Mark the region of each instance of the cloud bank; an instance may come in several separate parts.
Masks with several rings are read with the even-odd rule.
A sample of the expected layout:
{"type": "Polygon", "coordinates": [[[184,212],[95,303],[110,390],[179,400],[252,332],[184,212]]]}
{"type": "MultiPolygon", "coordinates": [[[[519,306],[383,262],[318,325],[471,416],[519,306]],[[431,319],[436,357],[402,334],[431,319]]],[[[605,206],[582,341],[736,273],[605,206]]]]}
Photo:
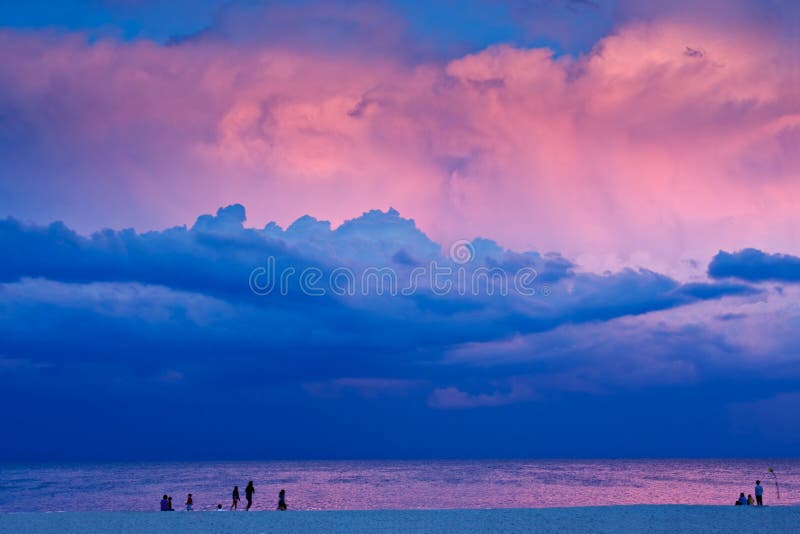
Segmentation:
{"type": "MultiPolygon", "coordinates": [[[[181,453],[187,437],[200,443],[193,454],[216,456],[228,446],[223,434],[205,433],[202,418],[226,419],[233,429],[248,419],[278,412],[284,421],[281,441],[274,442],[270,425],[250,432],[250,441],[271,455],[289,449],[292,457],[435,455],[449,448],[458,455],[482,455],[507,449],[485,436],[497,432],[509,439],[519,417],[534,417],[538,425],[518,434],[511,451],[553,455],[569,449],[574,432],[591,432],[596,420],[620,432],[623,414],[658,434],[652,414],[670,420],[673,401],[713,392],[717,399],[697,409],[698,432],[705,412],[794,392],[800,378],[800,352],[792,326],[799,316],[793,287],[781,291],[728,281],[683,283],[653,271],[625,269],[601,274],[582,271],[562,255],[505,249],[486,239],[473,241],[467,261],[433,240],[395,210],[373,210],[333,228],[331,224],[305,215],[284,229],[272,222],[259,229],[245,227],[246,213],[240,204],[198,217],[193,226],[146,232],[104,230],[85,237],[59,222],[42,227],[7,218],[0,223],[0,397],[6,404],[23,395],[27,402],[4,414],[1,423],[16,429],[15,442],[0,451],[8,459],[33,454],[103,457],[151,450],[141,435],[163,436],[152,455],[181,453]],[[357,273],[372,267],[388,268],[402,276],[431,262],[470,273],[489,268],[496,274],[534,269],[533,294],[497,292],[498,279],[486,280],[480,292],[439,291],[426,281],[407,294],[309,294],[295,278],[284,293],[254,294],[249,284],[250,273],[264,265],[272,257],[278,269],[315,267],[325,274],[342,267],[357,273]],[[85,440],[42,440],[42,435],[68,434],[72,426],[96,433],[114,413],[125,413],[114,433],[85,440]],[[444,426],[453,430],[433,446],[428,438],[444,426]],[[542,428],[552,434],[551,446],[535,445],[542,428]],[[373,432],[385,432],[392,442],[377,444],[373,432]],[[318,447],[319,432],[331,438],[324,451],[318,447]],[[165,410],[181,418],[152,418],[165,410]],[[549,412],[555,405],[563,416],[555,417],[549,412]]],[[[603,440],[599,449],[627,447],[618,435],[603,440]]],[[[658,450],[665,455],[687,444],[673,438],[658,450]]],[[[720,423],[715,439],[735,431],[720,423]]]]}

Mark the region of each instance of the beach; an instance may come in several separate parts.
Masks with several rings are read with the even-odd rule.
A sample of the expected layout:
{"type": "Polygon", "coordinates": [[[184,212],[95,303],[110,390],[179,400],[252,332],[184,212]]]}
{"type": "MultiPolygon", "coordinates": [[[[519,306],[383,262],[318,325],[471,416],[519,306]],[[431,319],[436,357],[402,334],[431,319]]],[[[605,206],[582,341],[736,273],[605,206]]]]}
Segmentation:
{"type": "Polygon", "coordinates": [[[667,505],[633,505],[624,506],[529,509],[455,510],[288,511],[284,512],[86,512],[16,513],[0,514],[0,532],[21,534],[76,533],[178,533],[182,532],[203,533],[239,532],[246,533],[294,534],[326,532],[361,533],[403,533],[416,532],[439,533],[474,532],[488,533],[557,532],[649,532],[793,532],[800,523],[800,506],[755,507],[667,505]]]}

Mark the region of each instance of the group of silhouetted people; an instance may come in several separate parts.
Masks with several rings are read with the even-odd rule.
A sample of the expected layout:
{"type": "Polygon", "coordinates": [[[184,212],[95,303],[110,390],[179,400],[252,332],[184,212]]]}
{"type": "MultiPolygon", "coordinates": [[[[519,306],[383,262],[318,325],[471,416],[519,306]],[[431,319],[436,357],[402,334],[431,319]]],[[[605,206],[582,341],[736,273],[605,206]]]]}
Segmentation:
{"type": "MultiPolygon", "coordinates": [[[[253,500],[253,496],[255,492],[253,481],[251,480],[248,484],[245,490],[245,494],[247,502],[246,510],[249,511],[252,505],[253,500]]],[[[238,486],[234,486],[232,494],[232,503],[230,509],[232,511],[238,510],[238,504],[240,500],[240,495],[238,486]]]]}
{"type": "Polygon", "coordinates": [[[164,494],[160,503],[160,510],[163,511],[174,511],[174,508],[172,506],[172,497],[165,494],[164,494]]]}
{"type": "MultiPolygon", "coordinates": [[[[251,479],[245,489],[245,497],[247,502],[246,509],[248,512],[252,506],[255,490],[253,481],[251,479]]],[[[229,510],[234,511],[238,510],[238,505],[241,499],[238,485],[233,487],[232,496],[232,503],[229,510]]],[[[172,497],[164,494],[159,507],[161,511],[174,511],[172,504],[172,497]]],[[[285,498],[285,490],[281,489],[278,496],[278,500],[277,509],[282,511],[287,510],[287,506],[285,498]]],[[[191,493],[188,493],[186,503],[186,511],[193,511],[193,498],[191,493]]],[[[217,504],[216,511],[224,511],[222,504],[217,504]]]]}
{"type": "MultiPolygon", "coordinates": [[[[162,498],[160,505],[160,511],[175,511],[172,505],[172,497],[165,494],[162,498]]],[[[193,498],[191,493],[188,493],[185,505],[187,511],[193,511],[193,498]]]]}
{"type": "Polygon", "coordinates": [[[746,498],[744,492],[741,492],[739,498],[735,502],[736,506],[742,505],[746,506],[751,505],[763,506],[763,488],[760,483],[760,480],[756,480],[756,484],[754,489],[755,495],[755,500],[751,494],[747,494],[746,498]]]}

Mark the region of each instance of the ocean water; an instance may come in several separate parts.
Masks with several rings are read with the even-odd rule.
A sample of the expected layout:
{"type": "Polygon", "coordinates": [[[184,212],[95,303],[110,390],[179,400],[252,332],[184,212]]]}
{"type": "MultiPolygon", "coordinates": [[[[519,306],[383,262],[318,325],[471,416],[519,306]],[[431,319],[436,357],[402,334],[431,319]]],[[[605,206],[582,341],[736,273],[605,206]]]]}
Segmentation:
{"type": "Polygon", "coordinates": [[[272,510],[276,507],[278,490],[286,489],[289,509],[320,510],[496,508],[527,508],[633,504],[732,504],[741,491],[753,494],[753,481],[761,478],[767,505],[800,505],[800,460],[685,459],[619,460],[335,461],[271,462],[122,463],[43,465],[0,465],[0,512],[23,511],[157,511],[162,494],[172,495],[174,508],[182,511],[187,493],[193,493],[195,510],[212,510],[219,503],[228,508],[233,485],[238,485],[244,502],[244,487],[253,479],[256,489],[253,510],[272,510]],[[774,467],[780,487],[779,500],[774,478],[767,470],[774,467]]]}

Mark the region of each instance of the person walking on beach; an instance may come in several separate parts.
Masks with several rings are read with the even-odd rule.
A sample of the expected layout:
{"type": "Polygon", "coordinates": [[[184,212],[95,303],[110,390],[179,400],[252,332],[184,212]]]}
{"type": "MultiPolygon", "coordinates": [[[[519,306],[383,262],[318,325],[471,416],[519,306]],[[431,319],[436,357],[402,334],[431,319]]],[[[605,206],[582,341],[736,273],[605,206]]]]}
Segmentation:
{"type": "Polygon", "coordinates": [[[249,511],[252,505],[253,495],[255,491],[252,479],[248,484],[245,490],[246,498],[247,502],[246,511],[249,511]]]}
{"type": "Polygon", "coordinates": [[[232,504],[230,508],[231,511],[236,511],[238,508],[238,503],[240,499],[238,484],[236,487],[235,485],[232,494],[232,504]]]}
{"type": "Polygon", "coordinates": [[[164,494],[160,503],[160,511],[169,511],[169,506],[168,495],[164,494]]]}
{"type": "Polygon", "coordinates": [[[285,490],[281,489],[279,493],[279,498],[277,508],[277,510],[283,511],[287,510],[287,505],[285,499],[285,490]]]}
{"type": "Polygon", "coordinates": [[[187,497],[186,504],[186,510],[190,512],[193,511],[193,500],[192,495],[190,492],[187,497]]]}
{"type": "Polygon", "coordinates": [[[763,488],[760,483],[760,480],[756,480],[755,493],[755,495],[757,506],[763,506],[763,488]]]}

